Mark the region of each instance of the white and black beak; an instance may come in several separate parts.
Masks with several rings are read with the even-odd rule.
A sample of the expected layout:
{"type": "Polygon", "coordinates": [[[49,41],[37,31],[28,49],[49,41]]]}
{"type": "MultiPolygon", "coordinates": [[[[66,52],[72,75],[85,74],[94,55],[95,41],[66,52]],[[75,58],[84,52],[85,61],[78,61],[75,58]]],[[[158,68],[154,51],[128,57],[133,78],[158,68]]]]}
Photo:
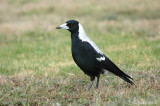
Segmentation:
{"type": "Polygon", "coordinates": [[[66,25],[68,24],[67,23],[63,24],[59,26],[56,27],[56,29],[64,29],[68,30],[70,28],[66,25]]]}

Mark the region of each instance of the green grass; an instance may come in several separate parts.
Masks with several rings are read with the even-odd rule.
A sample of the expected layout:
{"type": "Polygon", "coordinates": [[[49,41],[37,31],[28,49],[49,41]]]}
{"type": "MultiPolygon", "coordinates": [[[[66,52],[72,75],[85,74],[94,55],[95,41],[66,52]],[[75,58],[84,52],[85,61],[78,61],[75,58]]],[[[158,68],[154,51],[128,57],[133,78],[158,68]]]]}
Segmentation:
{"type": "Polygon", "coordinates": [[[115,105],[160,105],[160,31],[159,33],[160,24],[159,1],[141,0],[143,1],[135,0],[136,1],[120,0],[119,2],[102,0],[101,2],[92,1],[92,2],[87,1],[79,3],[80,2],[71,0],[67,1],[56,1],[48,0],[47,3],[42,0],[16,1],[7,0],[4,2],[0,3],[0,27],[0,101],[0,105],[59,105],[57,104],[66,105],[115,105]],[[114,61],[122,70],[133,77],[136,86],[131,86],[119,78],[111,74],[107,76],[102,75],[100,81],[100,85],[98,90],[92,89],[88,92],[87,88],[90,82],[89,77],[84,74],[74,63],[71,54],[71,40],[70,33],[64,30],[55,30],[56,26],[61,24],[70,19],[78,19],[84,27],[88,35],[110,59],[114,61]]]}

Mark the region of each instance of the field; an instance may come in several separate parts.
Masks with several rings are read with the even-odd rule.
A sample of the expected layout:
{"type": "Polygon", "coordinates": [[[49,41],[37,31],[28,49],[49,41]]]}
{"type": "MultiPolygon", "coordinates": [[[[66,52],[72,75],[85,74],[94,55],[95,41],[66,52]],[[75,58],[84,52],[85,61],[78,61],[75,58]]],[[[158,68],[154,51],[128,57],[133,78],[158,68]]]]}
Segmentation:
{"type": "Polygon", "coordinates": [[[57,106],[72,105],[90,105],[94,106],[113,105],[160,105],[160,4],[160,0],[110,0],[99,0],[101,1],[94,0],[90,1],[82,0],[0,0],[0,105],[53,105],[57,106]],[[71,41],[70,32],[63,30],[56,30],[55,27],[64,23],[71,19],[76,19],[83,25],[88,35],[110,59],[122,69],[126,73],[133,77],[136,86],[131,86],[119,78],[111,74],[101,76],[99,89],[95,90],[94,86],[89,93],[87,89],[90,82],[89,77],[84,74],[76,65],[73,61],[71,54],[71,41]]]}

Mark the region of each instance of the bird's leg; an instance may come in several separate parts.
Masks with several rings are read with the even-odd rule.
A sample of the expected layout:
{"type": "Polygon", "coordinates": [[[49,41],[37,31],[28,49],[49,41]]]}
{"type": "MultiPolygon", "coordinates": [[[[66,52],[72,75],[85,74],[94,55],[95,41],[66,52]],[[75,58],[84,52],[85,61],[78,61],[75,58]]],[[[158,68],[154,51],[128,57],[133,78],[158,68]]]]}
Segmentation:
{"type": "Polygon", "coordinates": [[[90,77],[91,82],[89,86],[88,91],[89,91],[92,86],[95,79],[95,77],[90,77]]]}
{"type": "Polygon", "coordinates": [[[101,76],[97,76],[97,82],[95,88],[97,89],[99,85],[99,77],[101,76]]]}

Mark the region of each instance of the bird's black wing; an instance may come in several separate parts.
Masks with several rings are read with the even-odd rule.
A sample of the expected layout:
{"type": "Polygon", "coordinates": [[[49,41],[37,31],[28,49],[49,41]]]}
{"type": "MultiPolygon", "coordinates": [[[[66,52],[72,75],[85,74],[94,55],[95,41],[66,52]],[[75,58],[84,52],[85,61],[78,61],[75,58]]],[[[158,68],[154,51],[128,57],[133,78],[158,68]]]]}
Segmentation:
{"type": "Polygon", "coordinates": [[[134,80],[130,77],[130,76],[126,74],[117,67],[108,57],[104,55],[105,56],[105,60],[100,62],[102,63],[102,64],[104,68],[105,69],[118,76],[127,82],[131,84],[134,84],[130,79],[134,80]]]}
{"type": "Polygon", "coordinates": [[[86,42],[78,42],[77,40],[76,44],[75,42],[73,46],[72,44],[72,55],[75,62],[85,73],[89,75],[93,75],[95,76],[99,75],[100,72],[101,74],[101,63],[99,61],[98,62],[96,58],[99,57],[103,56],[103,54],[98,53],[90,43],[86,42]]]}

